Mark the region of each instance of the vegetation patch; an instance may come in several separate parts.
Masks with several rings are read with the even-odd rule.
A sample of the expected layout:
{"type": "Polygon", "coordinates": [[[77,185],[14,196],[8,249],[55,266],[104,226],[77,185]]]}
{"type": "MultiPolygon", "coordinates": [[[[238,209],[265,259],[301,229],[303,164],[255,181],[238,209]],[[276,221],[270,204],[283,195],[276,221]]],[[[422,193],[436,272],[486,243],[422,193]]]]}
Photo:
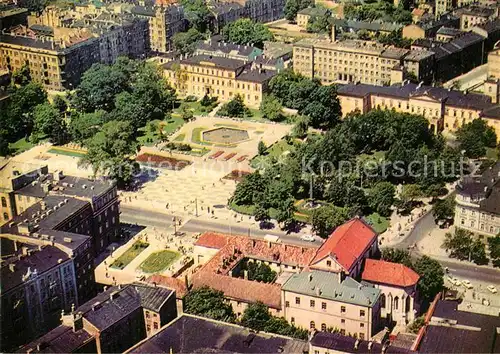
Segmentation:
{"type": "Polygon", "coordinates": [[[136,241],[133,245],[112,263],[111,266],[112,268],[123,269],[142,252],[149,246],[149,243],[148,243],[141,241],[136,241]]]}
{"type": "Polygon", "coordinates": [[[86,152],[69,149],[65,149],[57,147],[54,147],[50,149],[49,148],[48,153],[49,153],[68,156],[75,157],[84,157],[86,154],[86,152]]]}
{"type": "Polygon", "coordinates": [[[30,149],[35,145],[27,139],[26,138],[22,138],[14,142],[9,144],[8,147],[11,153],[15,154],[19,154],[30,149]]]}
{"type": "Polygon", "coordinates": [[[170,170],[181,170],[191,164],[191,161],[178,159],[171,157],[164,156],[153,154],[147,153],[143,153],[136,158],[136,161],[140,163],[151,167],[160,168],[164,168],[170,170]]]}
{"type": "Polygon", "coordinates": [[[386,218],[375,212],[365,217],[364,218],[367,223],[372,226],[372,227],[378,234],[385,232],[389,226],[389,220],[386,218]]]}
{"type": "Polygon", "coordinates": [[[236,170],[233,170],[233,171],[222,178],[229,180],[233,180],[239,182],[245,176],[249,175],[251,173],[247,171],[236,170]]]}
{"type": "Polygon", "coordinates": [[[156,273],[160,272],[164,270],[171,265],[174,261],[180,257],[180,254],[176,252],[168,250],[164,250],[152,254],[141,264],[140,269],[147,273],[156,273]]]}

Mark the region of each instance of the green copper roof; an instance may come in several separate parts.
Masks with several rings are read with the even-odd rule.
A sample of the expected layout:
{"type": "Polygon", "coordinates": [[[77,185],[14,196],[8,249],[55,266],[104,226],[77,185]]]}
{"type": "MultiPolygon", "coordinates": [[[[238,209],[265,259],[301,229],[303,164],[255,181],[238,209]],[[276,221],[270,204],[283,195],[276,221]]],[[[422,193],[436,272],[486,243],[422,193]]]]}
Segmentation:
{"type": "Polygon", "coordinates": [[[337,301],[357,305],[371,307],[377,302],[381,292],[375,288],[363,285],[348,276],[341,283],[337,273],[333,273],[322,271],[306,271],[291,276],[282,287],[282,290],[293,292],[325,299],[337,301]]]}

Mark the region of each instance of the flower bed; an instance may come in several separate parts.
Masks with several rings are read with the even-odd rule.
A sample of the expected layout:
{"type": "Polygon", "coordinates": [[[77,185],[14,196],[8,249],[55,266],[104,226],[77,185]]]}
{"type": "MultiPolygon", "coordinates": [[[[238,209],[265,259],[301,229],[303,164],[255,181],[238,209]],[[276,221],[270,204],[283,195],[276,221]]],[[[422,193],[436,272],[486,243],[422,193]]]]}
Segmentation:
{"type": "Polygon", "coordinates": [[[248,155],[244,155],[242,156],[241,156],[236,160],[237,162],[241,162],[247,159],[248,155]]]}
{"type": "Polygon", "coordinates": [[[251,174],[250,172],[246,171],[237,170],[233,170],[232,172],[222,178],[229,180],[233,180],[239,182],[241,181],[244,176],[251,174]]]}
{"type": "Polygon", "coordinates": [[[217,151],[217,152],[210,156],[209,158],[212,159],[216,159],[221,156],[224,152],[225,151],[217,151]]]}
{"type": "Polygon", "coordinates": [[[234,153],[231,153],[227,155],[222,159],[225,161],[227,161],[234,157],[236,154],[237,153],[232,152],[234,153]]]}
{"type": "Polygon", "coordinates": [[[177,159],[175,158],[158,155],[151,154],[147,153],[143,153],[136,158],[136,161],[147,166],[158,168],[164,168],[170,170],[181,170],[186,167],[192,163],[190,161],[177,159]]]}

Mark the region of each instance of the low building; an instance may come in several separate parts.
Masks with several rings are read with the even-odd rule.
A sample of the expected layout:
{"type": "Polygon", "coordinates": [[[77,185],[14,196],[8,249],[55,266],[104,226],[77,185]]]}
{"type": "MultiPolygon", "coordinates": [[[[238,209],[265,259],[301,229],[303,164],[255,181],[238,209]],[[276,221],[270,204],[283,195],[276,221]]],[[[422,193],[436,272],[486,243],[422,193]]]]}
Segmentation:
{"type": "Polygon", "coordinates": [[[464,30],[468,30],[473,27],[483,24],[489,21],[493,20],[499,16],[499,11],[500,7],[498,5],[494,6],[487,6],[476,4],[472,4],[468,6],[454,10],[454,15],[460,18],[460,29],[464,30]]]}
{"type": "Polygon", "coordinates": [[[462,92],[435,87],[406,83],[407,84],[382,87],[371,85],[346,85],[339,87],[338,94],[343,116],[354,111],[365,113],[373,109],[392,109],[401,112],[420,114],[427,118],[431,129],[436,132],[443,131],[454,132],[460,127],[476,118],[482,118],[500,135],[500,118],[497,105],[493,103],[493,97],[498,97],[498,83],[493,83],[492,96],[462,92]]]}
{"type": "Polygon", "coordinates": [[[437,19],[429,16],[421,18],[418,22],[408,25],[403,28],[402,33],[403,38],[413,39],[414,40],[422,38],[434,38],[441,27],[454,28],[459,28],[460,20],[458,17],[448,14],[442,16],[437,19]]]}
{"type": "Polygon", "coordinates": [[[284,302],[283,315],[289,322],[303,328],[316,329],[324,332],[331,328],[339,330],[342,335],[355,335],[362,340],[370,338],[375,334],[380,324],[380,304],[379,300],[381,291],[370,286],[366,286],[359,283],[352,278],[329,272],[314,271],[305,271],[291,276],[282,287],[282,301],[284,302]]]}
{"type": "Polygon", "coordinates": [[[253,107],[259,107],[265,92],[267,92],[269,82],[277,73],[276,71],[263,69],[254,65],[248,61],[205,55],[197,55],[169,62],[163,65],[164,74],[167,80],[177,91],[182,96],[191,96],[202,97],[207,94],[218,97],[219,101],[228,101],[232,99],[237,95],[241,95],[246,105],[253,107]]]}
{"type": "Polygon", "coordinates": [[[263,54],[263,50],[249,45],[241,45],[232,43],[224,42],[220,36],[213,36],[207,40],[198,42],[193,55],[202,55],[232,59],[246,61],[253,61],[257,57],[263,54]]]}
{"type": "Polygon", "coordinates": [[[61,317],[61,325],[48,333],[23,347],[18,351],[23,353],[37,352],[58,353],[87,352],[106,353],[123,352],[143,339],[158,332],[160,328],[166,325],[177,317],[174,292],[162,287],[149,286],[142,284],[134,284],[121,287],[111,287],[78,308],[73,308],[70,313],[63,313],[61,317]],[[71,341],[63,344],[57,334],[71,341]]]}
{"type": "Polygon", "coordinates": [[[188,290],[187,277],[183,280],[158,274],[153,274],[144,281],[150,285],[164,287],[171,290],[175,292],[176,297],[177,313],[179,315],[183,313],[183,297],[187,294],[188,290]]]}
{"type": "Polygon", "coordinates": [[[420,277],[415,271],[401,264],[371,259],[366,259],[361,279],[371,284],[382,292],[380,301],[381,313],[381,317],[389,323],[395,322],[402,325],[406,325],[414,321],[419,312],[419,300],[417,290],[417,284],[420,277]]]}
{"type": "Polygon", "coordinates": [[[459,182],[456,189],[455,225],[473,232],[489,236],[496,236],[500,231],[500,162],[489,168],[478,178],[466,177],[459,182]]]}
{"type": "Polygon", "coordinates": [[[338,31],[350,33],[355,32],[362,30],[367,32],[372,35],[383,34],[387,35],[395,31],[397,31],[403,28],[403,25],[397,23],[381,22],[374,22],[364,21],[350,20],[332,19],[332,23],[338,31]]]}
{"type": "Polygon", "coordinates": [[[305,29],[306,29],[310,20],[314,18],[321,17],[325,16],[330,11],[323,7],[310,7],[298,11],[297,13],[296,20],[297,25],[305,29]]]}
{"type": "Polygon", "coordinates": [[[308,347],[307,342],[279,335],[262,332],[256,333],[244,327],[229,323],[191,315],[184,314],[170,324],[162,328],[160,332],[153,336],[142,341],[124,353],[165,353],[169,352],[176,353],[276,353],[306,353],[308,347]]]}
{"type": "Polygon", "coordinates": [[[464,33],[460,30],[455,28],[446,27],[442,26],[436,33],[436,40],[439,41],[444,42],[448,42],[458,37],[464,33]]]}
{"type": "Polygon", "coordinates": [[[69,310],[71,306],[78,302],[75,272],[73,259],[64,252],[53,246],[34,246],[26,244],[22,244],[2,238],[1,295],[2,314],[1,319],[1,345],[2,351],[7,352],[44,333],[57,325],[61,309],[69,310]]]}

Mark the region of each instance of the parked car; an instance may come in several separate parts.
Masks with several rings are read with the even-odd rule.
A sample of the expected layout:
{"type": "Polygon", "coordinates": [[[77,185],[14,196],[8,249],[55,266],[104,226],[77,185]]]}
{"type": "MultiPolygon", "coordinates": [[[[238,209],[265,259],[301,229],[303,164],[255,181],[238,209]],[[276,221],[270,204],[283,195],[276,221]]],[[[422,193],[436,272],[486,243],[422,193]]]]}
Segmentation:
{"type": "Polygon", "coordinates": [[[488,286],[487,287],[487,288],[490,292],[494,294],[497,293],[497,290],[495,286],[491,285],[490,285],[488,286]]]}
{"type": "Polygon", "coordinates": [[[462,285],[468,289],[472,289],[473,287],[469,280],[462,280],[462,285]]]}
{"type": "Polygon", "coordinates": [[[311,235],[303,235],[299,238],[304,241],[313,242],[315,241],[315,237],[311,235]]]}

